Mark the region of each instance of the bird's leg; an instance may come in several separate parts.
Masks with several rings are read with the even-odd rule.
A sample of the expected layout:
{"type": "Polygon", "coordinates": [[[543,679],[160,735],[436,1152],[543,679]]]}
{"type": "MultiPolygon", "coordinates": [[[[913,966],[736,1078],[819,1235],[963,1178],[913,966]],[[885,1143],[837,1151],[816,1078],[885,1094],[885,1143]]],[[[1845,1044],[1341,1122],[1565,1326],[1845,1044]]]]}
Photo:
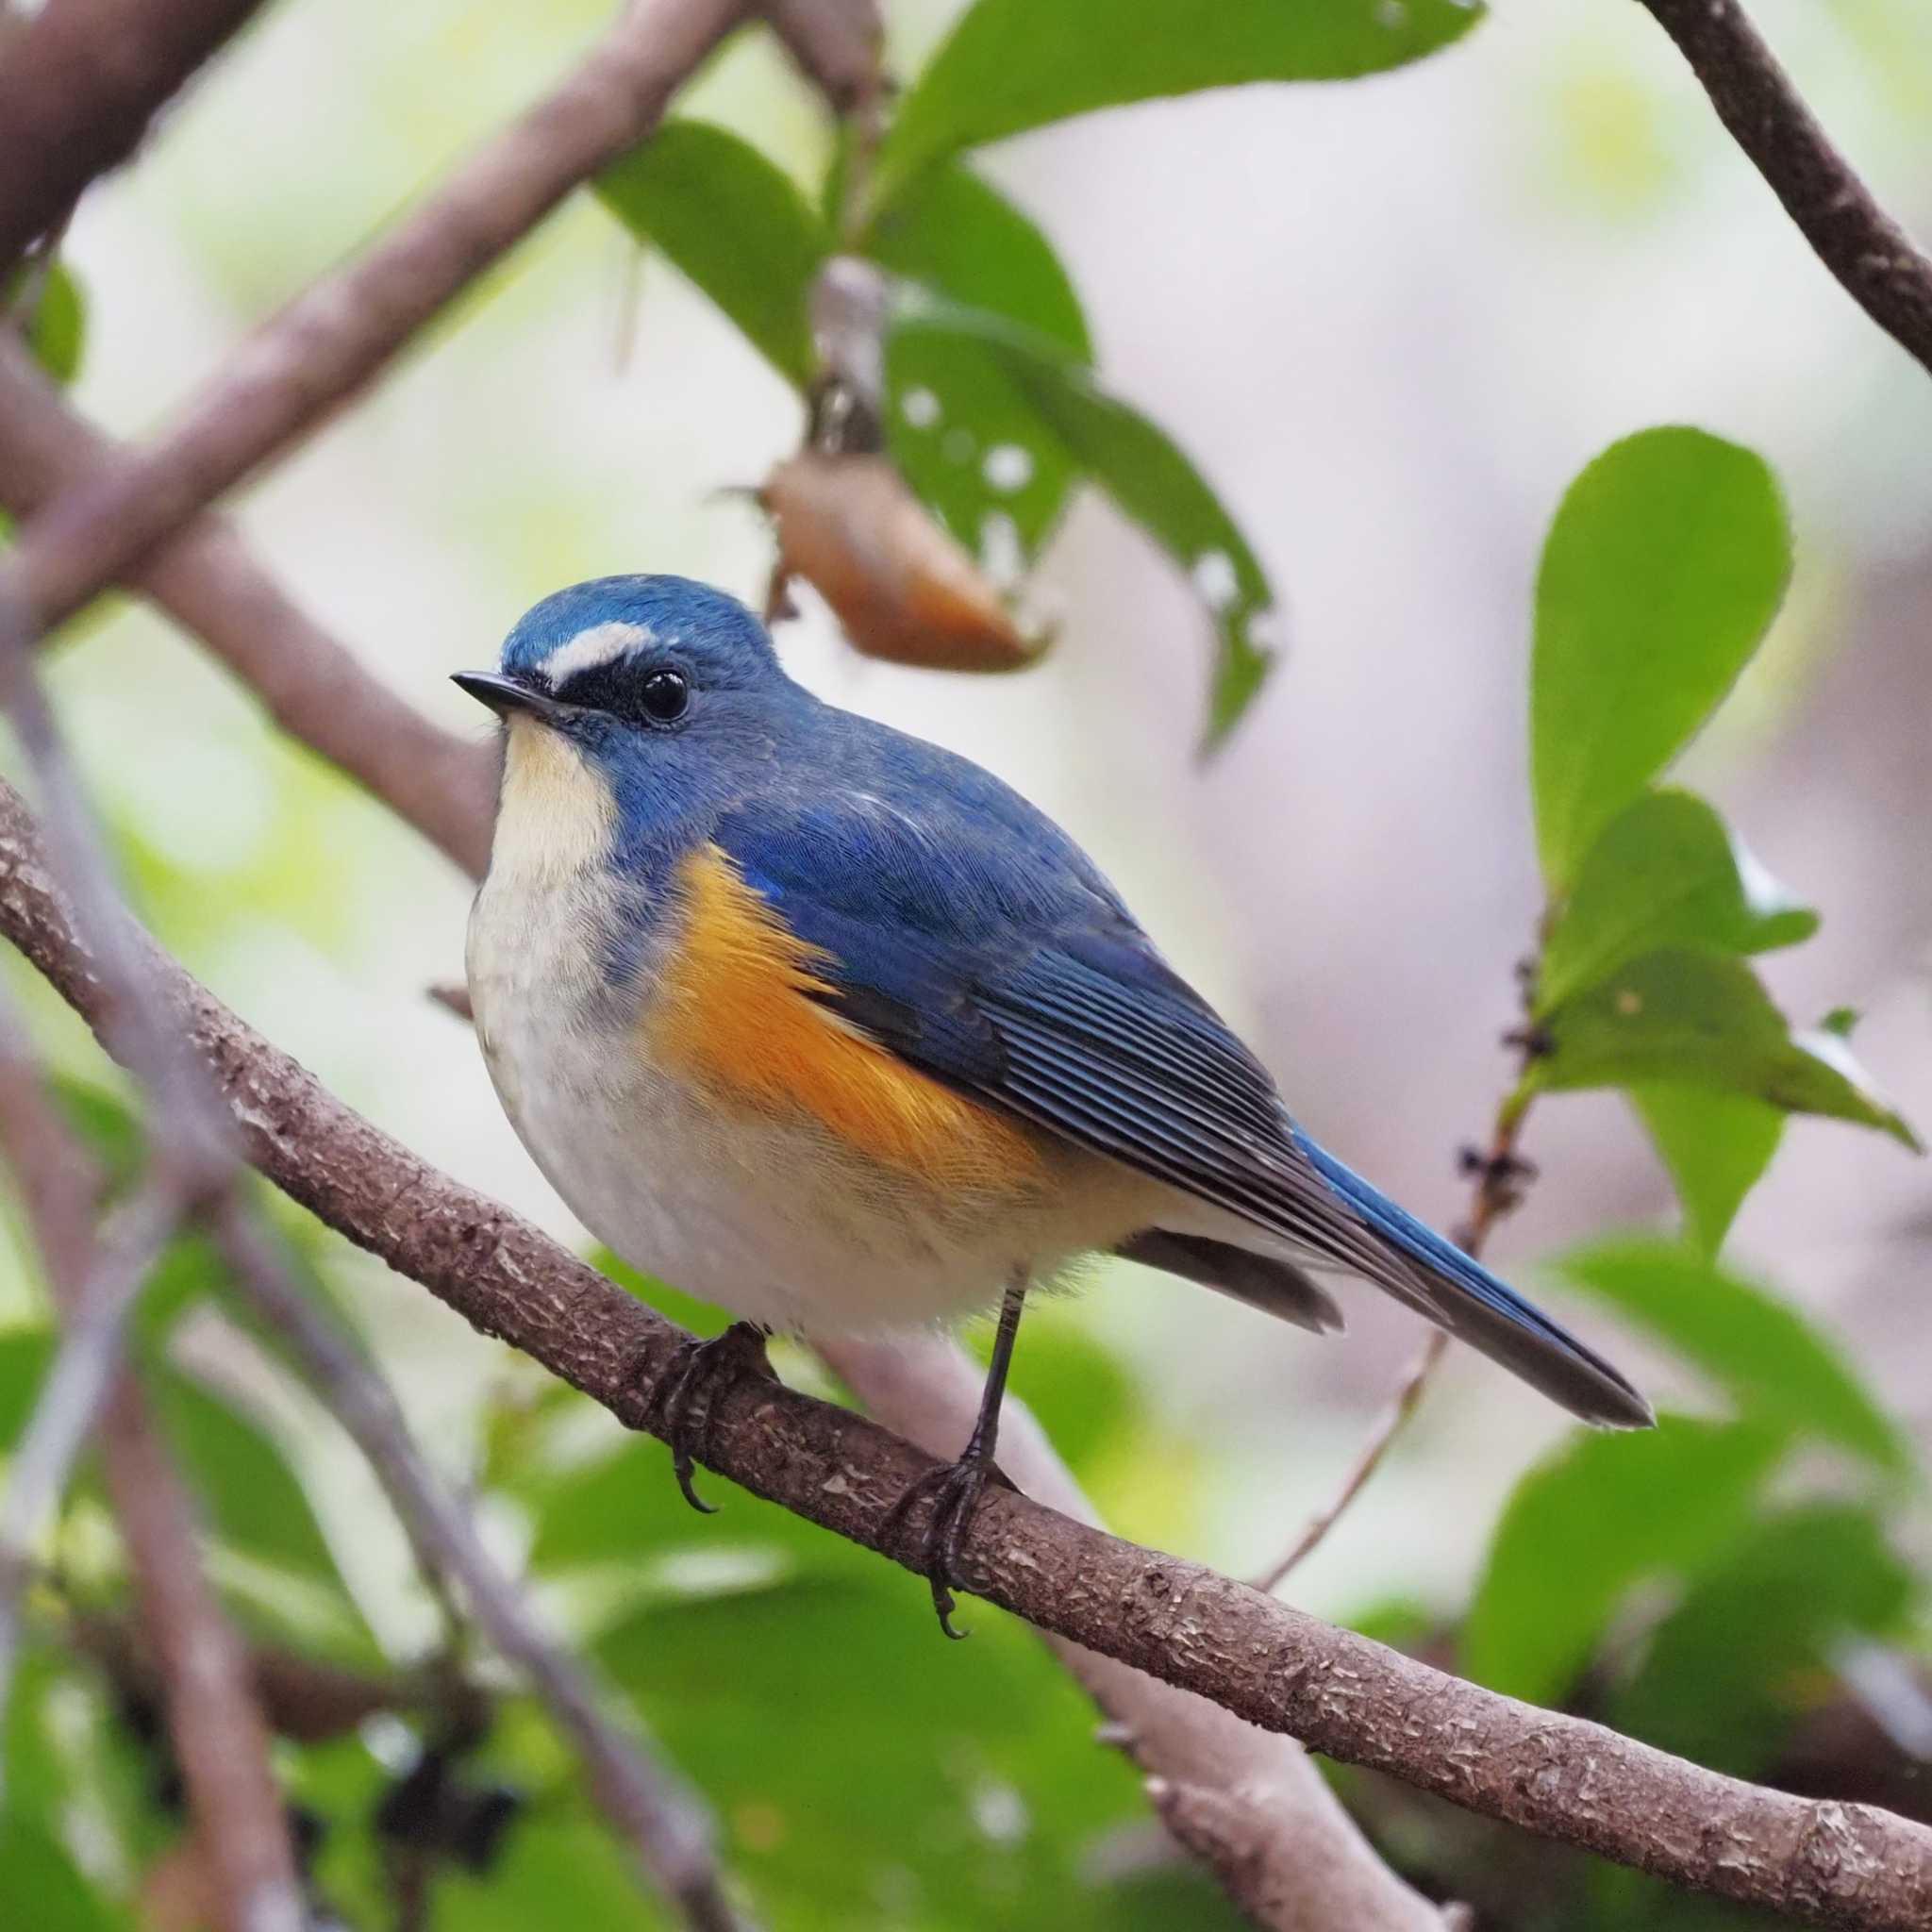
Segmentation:
{"type": "Polygon", "coordinates": [[[994,1461],[1001,1407],[1028,1281],[1025,1269],[1015,1269],[1005,1290],[991,1359],[975,1422],[962,1455],[954,1464],[929,1472],[913,1483],[894,1505],[886,1524],[888,1541],[899,1521],[924,1496],[933,1499],[918,1564],[929,1581],[934,1607],[943,1632],[951,1640],[968,1634],[953,1627],[954,1593],[963,1543],[988,1479],[1000,1479],[994,1461]]]}
{"type": "Polygon", "coordinates": [[[708,1340],[692,1338],[683,1342],[650,1393],[647,1412],[661,1411],[666,1439],[673,1452],[675,1475],[687,1503],[702,1513],[715,1513],[715,1506],[706,1503],[693,1486],[694,1457],[708,1448],[713,1401],[720,1381],[748,1371],[770,1377],[773,1373],[766,1356],[767,1328],[741,1320],[708,1340]]]}

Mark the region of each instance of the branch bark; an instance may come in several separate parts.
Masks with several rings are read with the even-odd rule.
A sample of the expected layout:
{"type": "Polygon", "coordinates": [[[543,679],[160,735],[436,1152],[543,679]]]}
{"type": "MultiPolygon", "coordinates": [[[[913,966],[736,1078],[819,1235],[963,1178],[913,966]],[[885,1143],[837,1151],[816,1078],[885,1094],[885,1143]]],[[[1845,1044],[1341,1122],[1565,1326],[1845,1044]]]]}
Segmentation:
{"type": "Polygon", "coordinates": [[[68,491],[25,527],[0,571],[0,605],[27,612],[39,633],[52,628],[376,375],[443,306],[538,224],[569,192],[649,133],[672,94],[742,16],[744,0],[632,0],[616,25],[583,64],[554,92],[501,132],[369,251],[314,285],[253,335],[156,446],[117,462],[87,489],[68,491]]]}
{"type": "Polygon", "coordinates": [[[1765,180],[1825,267],[1878,326],[1932,374],[1932,263],[1881,206],[1854,168],[1837,149],[1737,0],[1641,0],[1682,53],[1725,127],[1765,180]]]}
{"type": "Polygon", "coordinates": [[[53,0],[6,39],[0,67],[0,278],[35,239],[58,225],[90,181],[133,153],[155,113],[256,11],[260,0],[175,0],[158,7],[148,0],[53,0]]]}
{"type": "MultiPolygon", "coordinates": [[[[1139,1548],[1002,1491],[977,1512],[963,1553],[980,1594],[1044,1629],[1342,1760],[1387,1773],[1467,1807],[1699,1890],[1838,1927],[1895,1928],[1932,1920],[1932,1833],[1871,1807],[1810,1802],[1710,1773],[1589,1723],[1500,1697],[1292,1609],[1193,1563],[1139,1548]]],[[[443,1175],[356,1114],[225,1008],[142,936],[170,1019],[210,1064],[255,1164],[319,1218],[428,1289],[481,1331],[512,1342],[634,1428],[649,1428],[647,1391],[671,1364],[681,1332],[498,1205],[443,1175]]],[[[719,1389],[707,1465],[812,1522],[885,1554],[893,1504],[932,1461],[876,1424],[753,1375],[719,1389]]],[[[87,1018],[97,1008],[99,990],[18,798],[0,792],[0,928],[87,1018]]]]}

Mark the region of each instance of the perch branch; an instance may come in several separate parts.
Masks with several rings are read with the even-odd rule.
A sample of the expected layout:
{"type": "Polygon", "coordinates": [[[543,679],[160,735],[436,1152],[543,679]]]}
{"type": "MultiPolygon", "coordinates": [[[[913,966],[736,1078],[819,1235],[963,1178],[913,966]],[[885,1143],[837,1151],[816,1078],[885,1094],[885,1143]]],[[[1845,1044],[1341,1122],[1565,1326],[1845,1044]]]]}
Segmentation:
{"type": "MultiPolygon", "coordinates": [[[[962,1553],[978,1594],[1057,1634],[1341,1760],[1384,1772],[1464,1807],[1690,1887],[1837,1927],[1892,1928],[1932,1919],[1932,1832],[1869,1807],[1808,1801],[1710,1773],[1594,1724],[1499,1696],[1294,1610],[1199,1565],[1139,1548],[1004,1491],[976,1513],[962,1553]]],[[[682,1332],[498,1205],[441,1174],[358,1116],[225,1008],[142,936],[171,1021],[209,1062],[254,1162],[294,1200],[432,1292],[482,1331],[511,1342],[634,1427],[650,1427],[646,1392],[674,1358],[682,1332]]],[[[797,1514],[900,1561],[916,1553],[921,1522],[892,1527],[892,1506],[932,1460],[875,1424],[752,1374],[719,1388],[706,1465],[797,1514]]],[[[100,991],[18,798],[0,792],[0,928],[87,1018],[98,1012],[100,991]]]]}
{"type": "Polygon", "coordinates": [[[1737,0],[1641,0],[1681,52],[1725,127],[1776,196],[1824,265],[1878,326],[1932,374],[1932,262],[1878,203],[1857,172],[1837,149],[1737,0]]]}

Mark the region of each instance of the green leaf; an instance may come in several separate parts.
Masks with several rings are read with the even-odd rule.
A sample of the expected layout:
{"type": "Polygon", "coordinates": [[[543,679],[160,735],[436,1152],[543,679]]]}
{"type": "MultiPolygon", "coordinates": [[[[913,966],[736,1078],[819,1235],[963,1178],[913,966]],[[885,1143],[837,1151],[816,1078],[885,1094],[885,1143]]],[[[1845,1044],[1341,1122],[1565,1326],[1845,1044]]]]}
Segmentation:
{"type": "Polygon", "coordinates": [[[258,1424],[195,1381],[175,1371],[163,1371],[153,1382],[159,1415],[218,1535],[242,1554],[333,1583],[338,1574],[334,1560],[306,1495],[277,1443],[258,1424]]]}
{"type": "Polygon", "coordinates": [[[1715,1424],[1664,1416],[1656,1430],[1637,1433],[1577,1433],[1519,1483],[1500,1518],[1463,1631],[1462,1661],[1466,1674],[1498,1690],[1542,1704],[1561,1697],[1589,1658],[1611,1616],[1633,1586],[1657,1575],[1692,1574],[1742,1527],[1787,1440],[1783,1430],[1757,1423],[1715,1424]]]}
{"type": "Polygon", "coordinates": [[[1906,1474],[1914,1462],[1909,1441],[1877,1405],[1834,1342],[1779,1296],[1671,1242],[1629,1239],[1566,1253],[1550,1264],[1567,1280],[1599,1297],[1626,1320],[1650,1330],[1729,1393],[1743,1415],[1833,1442],[1887,1473],[1906,1474]]]}
{"type": "Polygon", "coordinates": [[[0,1451],[10,1453],[29,1420],[56,1352],[57,1341],[53,1328],[43,1325],[23,1325],[0,1330],[0,1451]]]}
{"type": "Polygon", "coordinates": [[[1823,1034],[1795,1036],[1748,967],[1736,958],[1682,951],[1649,954],[1557,1008],[1542,1023],[1550,1046],[1532,1065],[1529,1079],[1533,1091],[1564,1091],[1670,1081],[1763,1100],[1787,1111],[1821,1114],[1879,1128],[1916,1151],[1920,1141],[1904,1119],[1880,1098],[1840,1038],[1823,1034]]]}
{"type": "Polygon", "coordinates": [[[1191,464],[1161,429],[1097,386],[1090,373],[1050,342],[992,316],[921,304],[893,323],[887,342],[889,448],[909,482],[969,548],[987,548],[990,517],[998,515],[1027,547],[1049,526],[1066,470],[1090,477],[1186,571],[1213,621],[1218,646],[1208,708],[1208,744],[1224,740],[1266,677],[1274,656],[1258,636],[1273,614],[1274,594],[1246,539],[1191,464]],[[996,455],[1010,446],[1024,461],[1025,482],[1015,491],[999,491],[996,455]]]}
{"type": "MultiPolygon", "coordinates": [[[[86,300],[78,283],[62,260],[56,259],[47,267],[25,331],[28,349],[55,383],[66,387],[76,377],[82,361],[86,329],[86,300]]],[[[12,310],[23,279],[36,271],[25,268],[0,300],[0,309],[12,310]]]]}
{"type": "MultiPolygon", "coordinates": [[[[657,1604],[609,1632],[597,1646],[598,1659],[636,1702],[672,1757],[712,1802],[727,1833],[728,1862],[774,1932],[891,1924],[951,1932],[991,1926],[1021,1932],[1118,1924],[1087,1862],[1102,1833],[1146,1817],[1130,1766],[1092,1744],[1092,1711],[1024,1625],[976,1603],[965,1609],[974,1642],[938,1650],[920,1582],[874,1561],[772,1590],[657,1604]],[[812,1742],[809,1749],[774,1748],[778,1734],[812,1742]],[[832,1765],[863,1766],[863,1775],[826,1775],[832,1765]]],[[[1217,1927],[1231,1921],[1207,1916],[1185,1924],[1217,1927]]]]}
{"type": "Polygon", "coordinates": [[[1479,16],[1480,8],[1443,0],[1219,0],[1180,19],[1160,0],[1057,0],[1049,7],[1024,0],[976,0],[911,87],[889,131],[878,163],[879,192],[888,200],[897,186],[950,153],[1098,108],[1241,83],[1348,78],[1398,66],[1458,38],[1479,16]]]}
{"type": "Polygon", "coordinates": [[[1795,1720],[1815,1698],[1834,1648],[1854,1635],[1876,1636],[1894,1631],[1916,1592],[1914,1578],[1869,1511],[1840,1504],[1817,1504],[1783,1512],[1757,1525],[1724,1564],[1699,1580],[1654,1633],[1643,1665],[1611,1707],[1614,1727],[1721,1772],[1750,1778],[1765,1772],[1795,1720]]]}
{"type": "Polygon", "coordinates": [[[639,239],[656,246],[726,315],[776,370],[802,390],[815,369],[808,309],[811,285],[831,245],[825,227],[790,176],[755,148],[722,128],[696,121],[674,120],[599,176],[596,193],[639,239]]]}
{"type": "Polygon", "coordinates": [[[1540,855],[1553,893],[1567,891],[1596,837],[1689,741],[1739,675],[1778,608],[1790,573],[1791,541],[1775,477],[1756,453],[1692,428],[1667,427],[1643,431],[1612,445],[1582,471],[1562,500],[1545,543],[1537,586],[1531,701],[1531,774],[1540,855]]]}
{"type": "Polygon", "coordinates": [[[1786,1115],[1766,1102],[1666,1081],[1630,1086],[1627,1095],[1671,1176],[1683,1208],[1686,1238],[1707,1258],[1717,1256],[1744,1198],[1765,1173],[1781,1139],[1786,1115]]]}
{"type": "Polygon", "coordinates": [[[873,219],[863,239],[863,252],[877,264],[960,306],[997,315],[1037,332],[1083,363],[1091,361],[1092,348],[1083,310],[1072,282],[1047,239],[1027,216],[968,166],[958,162],[929,170],[873,219]]]}
{"type": "Polygon", "coordinates": [[[43,1826],[14,1812],[0,1819],[0,1899],[10,1900],[35,1932],[111,1932],[125,1924],[122,1914],[109,1907],[86,1881],[58,1840],[43,1826]]]}
{"type": "Polygon", "coordinates": [[[1800,942],[1817,930],[1819,915],[1790,900],[1730,836],[1719,816],[1707,803],[1685,791],[1668,790],[1643,794],[1609,824],[1591,845],[1545,947],[1539,981],[1538,1010],[1542,1014],[1636,958],[1669,947],[1750,954],[1800,942]]]}

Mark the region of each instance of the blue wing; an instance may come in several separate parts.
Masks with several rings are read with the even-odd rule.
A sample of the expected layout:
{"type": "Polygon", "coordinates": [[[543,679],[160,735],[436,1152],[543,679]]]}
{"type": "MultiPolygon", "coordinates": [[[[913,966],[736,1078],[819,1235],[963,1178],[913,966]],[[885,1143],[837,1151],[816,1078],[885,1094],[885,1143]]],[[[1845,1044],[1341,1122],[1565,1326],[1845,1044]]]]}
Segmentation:
{"type": "MultiPolygon", "coordinates": [[[[1204,1001],[1166,965],[1108,883],[1060,830],[978,768],[944,759],[914,791],[895,763],[851,774],[791,804],[746,803],[724,816],[712,834],[793,929],[837,962],[827,972],[840,1010],[914,1066],[1231,1212],[1311,1266],[1341,1269],[1373,1281],[1588,1419],[1627,1424],[1650,1420],[1643,1398],[1607,1363],[1307,1140],[1288,1114],[1268,1074],[1204,1001]]],[[[1331,1325],[1328,1298],[1292,1271],[1270,1297],[1226,1267],[1184,1265],[1207,1244],[1151,1229],[1147,1257],[1313,1325],[1331,1325]]]]}

